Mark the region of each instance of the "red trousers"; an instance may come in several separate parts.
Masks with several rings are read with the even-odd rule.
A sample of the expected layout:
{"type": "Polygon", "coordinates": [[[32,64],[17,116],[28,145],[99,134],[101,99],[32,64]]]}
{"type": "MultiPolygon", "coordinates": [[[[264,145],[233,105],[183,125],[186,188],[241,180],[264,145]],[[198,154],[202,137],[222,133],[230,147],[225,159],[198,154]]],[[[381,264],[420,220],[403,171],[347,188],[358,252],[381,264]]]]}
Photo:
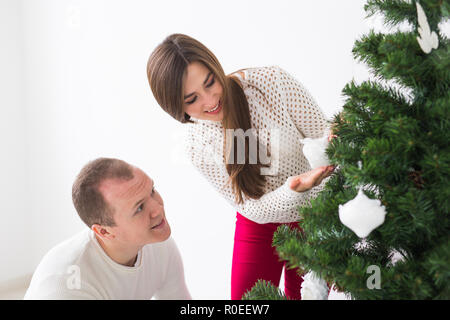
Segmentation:
{"type": "MultiPolygon", "coordinates": [[[[251,289],[258,279],[269,281],[275,286],[279,286],[282,270],[285,265],[285,261],[281,261],[272,245],[272,241],[273,235],[280,223],[259,224],[247,219],[237,212],[237,217],[234,242],[231,283],[231,300],[240,300],[245,292],[251,289]]],[[[301,299],[300,291],[303,278],[297,274],[297,269],[289,269],[285,268],[285,295],[290,299],[301,299]]],[[[288,223],[291,228],[299,228],[298,223],[288,223]]]]}

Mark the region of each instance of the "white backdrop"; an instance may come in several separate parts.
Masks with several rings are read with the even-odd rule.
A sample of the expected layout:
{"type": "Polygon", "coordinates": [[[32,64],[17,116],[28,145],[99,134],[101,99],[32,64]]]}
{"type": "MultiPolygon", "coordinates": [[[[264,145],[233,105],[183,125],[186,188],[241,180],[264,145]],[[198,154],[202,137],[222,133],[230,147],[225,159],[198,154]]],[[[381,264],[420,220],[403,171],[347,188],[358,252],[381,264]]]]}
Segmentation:
{"type": "Polygon", "coordinates": [[[171,33],[185,33],[201,41],[215,53],[227,74],[245,67],[278,65],[293,75],[307,87],[329,118],[342,106],[341,90],[352,78],[363,79],[367,76],[366,68],[354,62],[351,52],[354,41],[368,30],[362,0],[335,1],[287,0],[169,1],[119,0],[0,0],[1,45],[0,56],[0,136],[1,150],[0,209],[2,220],[0,227],[0,283],[32,273],[42,257],[50,248],[84,228],[72,205],[71,188],[75,176],[86,162],[100,156],[120,158],[143,169],[153,179],[165,202],[167,217],[183,257],[187,283],[194,299],[230,299],[230,278],[235,216],[233,208],[211,189],[206,182],[184,158],[180,138],[184,127],[162,111],[153,98],[146,77],[146,61],[152,49],[171,33]]]}

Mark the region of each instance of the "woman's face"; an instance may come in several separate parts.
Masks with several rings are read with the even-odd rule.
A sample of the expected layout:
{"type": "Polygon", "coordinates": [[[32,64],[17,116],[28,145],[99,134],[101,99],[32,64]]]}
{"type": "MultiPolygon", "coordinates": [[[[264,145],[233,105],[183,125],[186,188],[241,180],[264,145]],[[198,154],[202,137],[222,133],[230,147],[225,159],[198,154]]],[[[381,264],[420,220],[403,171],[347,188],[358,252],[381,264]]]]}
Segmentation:
{"type": "Polygon", "coordinates": [[[185,113],[194,118],[202,120],[221,121],[223,118],[222,98],[223,90],[222,86],[215,78],[215,76],[206,66],[199,62],[193,62],[188,65],[184,80],[184,98],[183,109],[185,113]]]}

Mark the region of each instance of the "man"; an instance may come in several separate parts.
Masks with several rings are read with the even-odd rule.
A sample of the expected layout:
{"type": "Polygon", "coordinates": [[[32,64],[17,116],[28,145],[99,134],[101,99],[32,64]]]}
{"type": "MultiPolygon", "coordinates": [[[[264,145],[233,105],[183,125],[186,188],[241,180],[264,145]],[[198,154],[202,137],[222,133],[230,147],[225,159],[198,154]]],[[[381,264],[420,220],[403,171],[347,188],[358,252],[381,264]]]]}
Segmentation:
{"type": "Polygon", "coordinates": [[[89,163],[82,169],[73,185],[72,196],[74,205],[80,217],[89,228],[51,249],[42,260],[34,274],[24,299],[152,299],[192,299],[185,283],[182,259],[174,241],[170,236],[171,230],[165,216],[163,200],[155,189],[153,181],[141,170],[118,159],[99,158],[89,163]]]}

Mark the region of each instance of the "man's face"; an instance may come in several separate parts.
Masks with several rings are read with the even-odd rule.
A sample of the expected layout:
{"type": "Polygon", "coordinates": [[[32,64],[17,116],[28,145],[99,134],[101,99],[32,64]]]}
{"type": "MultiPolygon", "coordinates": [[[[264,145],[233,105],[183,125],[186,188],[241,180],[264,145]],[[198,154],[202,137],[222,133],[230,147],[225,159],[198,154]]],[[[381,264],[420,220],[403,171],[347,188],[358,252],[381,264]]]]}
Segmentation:
{"type": "Polygon", "coordinates": [[[107,228],[119,245],[128,246],[143,246],[150,243],[160,242],[165,240],[171,235],[171,229],[165,217],[164,205],[161,197],[158,192],[154,189],[154,182],[140,169],[132,167],[134,178],[128,181],[123,181],[116,179],[109,179],[102,182],[99,188],[108,204],[112,207],[114,212],[113,216],[116,226],[107,228]]]}

